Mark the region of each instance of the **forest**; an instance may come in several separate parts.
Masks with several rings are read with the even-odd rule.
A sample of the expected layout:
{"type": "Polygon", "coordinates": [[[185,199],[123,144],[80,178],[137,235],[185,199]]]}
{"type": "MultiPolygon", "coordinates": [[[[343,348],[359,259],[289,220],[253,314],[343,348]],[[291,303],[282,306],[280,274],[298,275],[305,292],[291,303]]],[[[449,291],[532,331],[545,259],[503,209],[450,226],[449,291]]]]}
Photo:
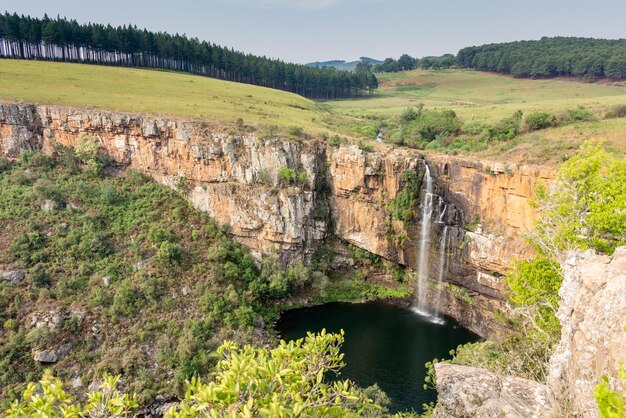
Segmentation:
{"type": "Polygon", "coordinates": [[[582,79],[592,80],[603,78],[618,80],[626,79],[626,39],[612,40],[588,38],[564,37],[544,37],[539,40],[492,44],[464,48],[459,51],[456,57],[456,64],[461,67],[506,74],[519,78],[535,78],[574,77],[582,79]]]}
{"type": "Polygon", "coordinates": [[[383,62],[372,67],[373,72],[378,73],[387,73],[413,70],[417,68],[426,69],[448,69],[456,64],[455,56],[451,54],[446,54],[437,57],[433,56],[425,57],[419,59],[403,53],[398,59],[390,58],[392,57],[386,58],[383,62]]]}
{"type": "Polygon", "coordinates": [[[344,99],[371,94],[378,86],[376,77],[370,72],[354,72],[340,71],[329,67],[317,68],[244,53],[184,35],[150,31],[130,25],[116,27],[94,23],[80,24],[76,21],[59,17],[51,19],[47,15],[41,19],[6,13],[0,15],[0,58],[10,58],[85,63],[129,67],[153,68],[191,73],[226,80],[283,90],[314,99],[344,99]]]}

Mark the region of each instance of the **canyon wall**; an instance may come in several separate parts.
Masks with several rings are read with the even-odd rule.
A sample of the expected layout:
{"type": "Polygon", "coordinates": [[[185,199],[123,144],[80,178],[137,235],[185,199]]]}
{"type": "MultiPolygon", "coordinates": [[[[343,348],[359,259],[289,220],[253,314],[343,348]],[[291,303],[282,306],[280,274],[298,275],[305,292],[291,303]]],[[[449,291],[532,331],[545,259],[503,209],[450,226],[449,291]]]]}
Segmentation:
{"type": "MultiPolygon", "coordinates": [[[[445,228],[445,280],[463,287],[469,296],[479,297],[485,314],[499,308],[506,289],[501,278],[514,257],[525,258],[533,253],[521,236],[532,225],[536,216],[528,202],[538,181],[551,182],[552,172],[541,168],[468,161],[451,156],[421,155],[416,151],[386,146],[369,153],[356,146],[328,147],[323,141],[266,138],[240,131],[226,131],[218,126],[202,122],[58,107],[0,103],[0,154],[16,158],[21,151],[40,149],[52,154],[55,144],[75,146],[84,134],[93,135],[119,167],[137,170],[164,184],[183,190],[196,207],[209,213],[217,222],[229,224],[234,238],[248,247],[257,255],[275,252],[285,264],[300,258],[308,260],[329,234],[397,263],[415,268],[421,209],[415,205],[413,220],[405,222],[390,217],[388,206],[406,186],[405,172],[423,174],[427,163],[435,182],[436,201],[433,227],[431,277],[437,277],[436,267],[445,228]],[[279,171],[289,169],[299,178],[295,181],[281,181],[279,171]]],[[[460,309],[451,305],[442,307],[443,312],[458,316],[460,309]]],[[[480,323],[483,319],[479,317],[472,322],[480,323]]]]}

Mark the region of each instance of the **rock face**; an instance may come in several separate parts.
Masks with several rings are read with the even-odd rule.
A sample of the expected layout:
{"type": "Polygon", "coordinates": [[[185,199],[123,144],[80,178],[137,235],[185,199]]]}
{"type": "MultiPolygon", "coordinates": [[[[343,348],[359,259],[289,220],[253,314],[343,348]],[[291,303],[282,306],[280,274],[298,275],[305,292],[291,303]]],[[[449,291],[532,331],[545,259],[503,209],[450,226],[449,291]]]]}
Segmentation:
{"type": "MultiPolygon", "coordinates": [[[[506,289],[499,277],[504,274],[513,258],[524,258],[532,255],[532,250],[521,238],[522,233],[533,226],[536,215],[529,202],[538,181],[550,182],[554,176],[550,170],[533,167],[506,166],[497,172],[491,168],[496,164],[471,162],[448,156],[428,156],[423,160],[414,152],[401,149],[392,149],[387,152],[367,153],[354,146],[338,148],[330,153],[330,202],[335,234],[348,242],[401,264],[416,267],[416,244],[419,240],[419,217],[409,224],[391,220],[385,208],[404,188],[404,173],[408,171],[424,173],[424,163],[429,166],[435,181],[435,192],[437,199],[433,214],[436,245],[432,247],[431,260],[437,260],[437,250],[444,227],[448,227],[448,247],[445,279],[492,298],[502,298],[506,289]],[[408,237],[401,247],[394,238],[400,235],[408,237]]],[[[437,277],[437,263],[432,262],[431,277],[437,277]]]]}
{"type": "Polygon", "coordinates": [[[626,334],[624,327],[626,320],[626,247],[619,247],[611,257],[596,254],[592,251],[570,254],[562,264],[564,279],[559,294],[561,298],[557,314],[562,326],[561,338],[550,360],[548,384],[544,385],[523,379],[498,376],[484,369],[441,363],[435,365],[437,381],[438,399],[435,415],[441,417],[528,417],[563,416],[598,417],[599,413],[593,394],[594,389],[604,375],[608,376],[611,389],[619,393],[624,390],[624,382],[618,378],[619,367],[626,362],[626,334]],[[555,405],[560,405],[555,409],[558,414],[550,410],[555,405]]]}
{"type": "MultiPolygon", "coordinates": [[[[436,202],[431,250],[431,276],[436,277],[443,232],[446,240],[444,280],[463,286],[473,295],[482,295],[481,307],[484,315],[475,316],[476,330],[488,314],[496,309],[506,290],[501,278],[513,257],[526,257],[533,253],[521,238],[521,233],[533,224],[535,214],[528,202],[537,181],[551,181],[551,171],[530,167],[512,167],[502,164],[471,162],[448,156],[421,156],[415,151],[394,148],[368,153],[355,146],[332,148],[319,141],[298,142],[271,138],[265,139],[246,133],[227,133],[208,123],[55,107],[0,103],[0,153],[15,158],[22,150],[39,149],[52,154],[52,142],[74,147],[84,133],[93,136],[120,167],[137,170],[170,187],[184,186],[184,192],[197,208],[208,212],[217,222],[230,225],[233,237],[258,255],[276,252],[284,264],[300,258],[306,262],[330,234],[391,261],[415,268],[421,210],[416,207],[414,220],[407,222],[392,219],[386,208],[405,187],[405,172],[423,174],[427,164],[435,181],[436,202]],[[290,169],[302,179],[296,184],[285,184],[278,179],[280,170],[290,169]]],[[[457,306],[447,312],[460,312],[457,306]]]]}
{"type": "Polygon", "coordinates": [[[513,377],[501,377],[484,369],[444,363],[437,363],[435,367],[437,379],[438,399],[434,413],[434,417],[447,418],[542,418],[554,416],[550,394],[548,387],[530,380],[513,377]]]}
{"type": "Polygon", "coordinates": [[[563,264],[564,280],[559,293],[561,301],[557,315],[562,325],[561,339],[550,361],[550,383],[558,399],[571,405],[573,412],[586,417],[597,417],[598,413],[593,394],[594,388],[600,381],[602,375],[608,375],[613,390],[624,391],[624,382],[616,377],[620,361],[626,365],[626,333],[624,329],[626,322],[626,247],[620,247],[614,253],[612,257],[597,255],[590,251],[583,254],[571,254],[563,264]]]}

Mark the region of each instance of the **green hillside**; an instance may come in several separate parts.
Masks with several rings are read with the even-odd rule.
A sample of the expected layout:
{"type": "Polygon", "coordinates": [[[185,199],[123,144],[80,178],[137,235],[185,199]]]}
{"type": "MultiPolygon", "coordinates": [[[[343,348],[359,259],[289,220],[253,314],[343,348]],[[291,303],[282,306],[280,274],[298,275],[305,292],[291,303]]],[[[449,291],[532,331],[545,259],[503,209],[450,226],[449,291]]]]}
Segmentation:
{"type": "Polygon", "coordinates": [[[209,120],[233,124],[239,116],[248,124],[263,126],[275,125],[280,127],[299,126],[310,132],[324,131],[324,125],[314,122],[327,114],[314,102],[294,94],[267,88],[179,73],[89,65],[15,60],[0,60],[0,99],[33,103],[94,108],[133,113],[147,113],[209,120]]]}

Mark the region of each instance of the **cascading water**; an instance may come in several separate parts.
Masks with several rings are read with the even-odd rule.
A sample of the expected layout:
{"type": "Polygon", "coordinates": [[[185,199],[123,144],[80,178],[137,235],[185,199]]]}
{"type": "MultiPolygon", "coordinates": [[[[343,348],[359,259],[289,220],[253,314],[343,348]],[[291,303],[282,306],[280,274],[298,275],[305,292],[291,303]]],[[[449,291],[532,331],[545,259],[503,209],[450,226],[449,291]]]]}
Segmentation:
{"type": "Polygon", "coordinates": [[[425,182],[420,233],[420,238],[418,250],[418,255],[417,302],[416,311],[420,314],[428,316],[433,316],[433,312],[429,309],[427,301],[427,292],[426,290],[430,268],[429,261],[429,256],[431,244],[432,216],[434,208],[434,195],[433,180],[428,165],[425,164],[424,182],[425,182]]]}
{"type": "Polygon", "coordinates": [[[434,307],[436,311],[434,316],[436,320],[443,322],[443,319],[437,310],[439,307],[441,291],[439,287],[443,281],[446,265],[446,253],[448,230],[448,226],[444,224],[439,250],[439,256],[438,275],[437,277],[438,281],[438,285],[435,291],[434,300],[434,307]]]}
{"type": "MultiPolygon", "coordinates": [[[[443,324],[444,322],[437,310],[439,305],[440,293],[439,286],[434,292],[433,297],[429,304],[428,297],[427,286],[429,280],[430,264],[431,235],[433,223],[433,213],[435,209],[435,199],[433,179],[430,172],[430,168],[425,163],[424,185],[424,193],[420,231],[420,239],[418,249],[418,255],[417,302],[414,309],[418,314],[429,317],[432,322],[443,324]]],[[[445,268],[445,261],[448,230],[448,226],[445,225],[443,231],[439,249],[440,249],[439,257],[438,274],[437,278],[440,283],[443,279],[445,268]]],[[[443,218],[448,207],[440,196],[436,205],[443,206],[437,222],[443,224],[443,218]]]]}

